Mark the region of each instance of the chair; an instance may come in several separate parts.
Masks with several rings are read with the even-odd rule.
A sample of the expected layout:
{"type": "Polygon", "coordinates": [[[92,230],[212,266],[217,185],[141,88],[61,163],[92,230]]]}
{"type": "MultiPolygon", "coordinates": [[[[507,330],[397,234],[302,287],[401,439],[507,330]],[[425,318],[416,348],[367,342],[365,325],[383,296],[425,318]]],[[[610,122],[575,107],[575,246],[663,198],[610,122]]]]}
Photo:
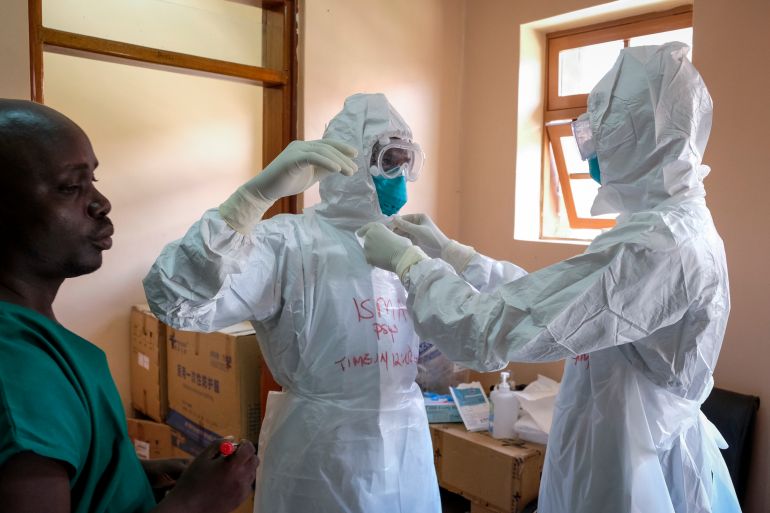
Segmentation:
{"type": "Polygon", "coordinates": [[[728,469],[740,503],[743,506],[750,465],[753,432],[756,415],[760,402],[758,397],[734,392],[718,388],[714,388],[702,406],[702,411],[709,420],[715,425],[727,442],[730,447],[721,451],[728,469]]]}

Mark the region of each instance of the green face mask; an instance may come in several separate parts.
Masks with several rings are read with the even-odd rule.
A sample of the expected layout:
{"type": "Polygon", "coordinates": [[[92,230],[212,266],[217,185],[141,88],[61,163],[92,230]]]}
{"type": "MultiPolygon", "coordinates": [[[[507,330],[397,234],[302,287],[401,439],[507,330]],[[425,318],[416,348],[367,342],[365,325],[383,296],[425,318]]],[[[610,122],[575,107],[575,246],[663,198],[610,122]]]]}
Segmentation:
{"type": "Polygon", "coordinates": [[[372,176],[378,197],[378,199],[382,213],[388,216],[394,215],[403,207],[407,200],[406,180],[402,174],[394,178],[388,178],[381,176],[372,176]]]}
{"type": "Polygon", "coordinates": [[[601,184],[601,176],[598,159],[595,154],[594,156],[588,159],[589,167],[589,173],[592,179],[594,179],[597,183],[601,184]]]}

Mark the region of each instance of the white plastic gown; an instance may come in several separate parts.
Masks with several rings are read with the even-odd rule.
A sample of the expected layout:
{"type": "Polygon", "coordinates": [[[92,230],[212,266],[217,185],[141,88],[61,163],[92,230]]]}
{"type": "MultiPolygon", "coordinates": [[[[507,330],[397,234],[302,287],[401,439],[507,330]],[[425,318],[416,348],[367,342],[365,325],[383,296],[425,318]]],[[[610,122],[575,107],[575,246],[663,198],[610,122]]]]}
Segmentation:
{"type": "Polygon", "coordinates": [[[298,215],[280,215],[258,223],[249,236],[240,235],[224,223],[217,210],[209,210],[182,239],[166,246],[143,283],[150,305],[162,321],[181,329],[211,331],[246,319],[252,322],[267,364],[285,393],[270,397],[261,435],[255,510],[263,513],[338,512],[377,513],[439,513],[440,503],[428,425],[422,396],[415,382],[419,342],[406,308],[406,292],[395,274],[368,266],[354,232],[369,221],[384,221],[369,172],[369,159],[373,143],[382,135],[412,140],[410,129],[381,93],[348,97],[343,110],[329,124],[324,137],[342,141],[359,149],[358,173],[350,177],[332,175],[320,183],[321,204],[298,215]]]}
{"type": "Polygon", "coordinates": [[[405,278],[409,306],[419,335],[432,339],[449,358],[480,370],[496,370],[511,361],[529,362],[567,359],[554,414],[539,495],[539,513],[679,513],[740,511],[727,469],[716,444],[725,442],[698,409],[713,387],[712,375],[722,342],[730,306],[724,248],[705,203],[702,181],[710,169],[700,163],[711,126],[712,101],[699,75],[686,58],[687,47],[679,42],[662,46],[625,48],[613,68],[590,93],[588,107],[603,180],[592,211],[621,213],[614,228],[596,238],[585,253],[502,285],[510,276],[482,269],[501,266],[478,254],[470,263],[477,277],[487,275],[489,280],[471,287],[440,260],[425,260],[413,266],[405,278]]]}

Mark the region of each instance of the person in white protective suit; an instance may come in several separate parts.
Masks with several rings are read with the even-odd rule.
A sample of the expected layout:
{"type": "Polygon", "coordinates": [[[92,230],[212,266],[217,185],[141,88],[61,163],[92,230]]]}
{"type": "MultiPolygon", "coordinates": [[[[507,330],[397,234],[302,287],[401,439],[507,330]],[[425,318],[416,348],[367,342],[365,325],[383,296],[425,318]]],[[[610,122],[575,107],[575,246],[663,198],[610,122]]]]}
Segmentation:
{"type": "Polygon", "coordinates": [[[260,438],[255,510],[264,513],[330,512],[373,513],[438,513],[441,507],[426,413],[421,393],[415,382],[419,340],[406,309],[406,292],[395,274],[369,266],[354,232],[369,221],[386,222],[406,202],[406,180],[415,179],[423,158],[407,124],[382,94],[358,94],[346,99],[343,110],[330,121],[321,141],[291,143],[267,168],[239,189],[217,209],[209,210],[182,239],[167,245],[143,282],[152,311],[164,322],[181,329],[211,331],[248,319],[253,324],[265,360],[284,393],[270,395],[260,438]],[[321,203],[299,215],[281,215],[261,221],[262,214],[277,198],[301,192],[320,178],[321,203]]]}
{"type": "Polygon", "coordinates": [[[425,216],[412,216],[395,222],[399,236],[380,224],[369,224],[361,230],[367,260],[381,268],[397,270],[409,293],[407,303],[419,335],[430,338],[449,358],[480,370],[498,370],[510,361],[527,362],[565,360],[563,379],[555,407],[539,495],[538,513],[651,513],[740,512],[740,508],[719,448],[725,442],[699,409],[713,387],[713,376],[730,308],[725,250],[706,206],[703,180],[710,170],[701,161],[711,127],[712,102],[703,81],[686,56],[689,47],[681,43],[623,49],[616,63],[588,95],[588,112],[575,125],[582,155],[598,164],[601,185],[591,211],[595,214],[619,212],[615,227],[597,237],[583,254],[519,278],[512,265],[493,262],[468,247],[449,241],[425,216]],[[444,259],[428,258],[412,241],[444,259]],[[578,134],[587,118],[590,138],[578,134]]]}

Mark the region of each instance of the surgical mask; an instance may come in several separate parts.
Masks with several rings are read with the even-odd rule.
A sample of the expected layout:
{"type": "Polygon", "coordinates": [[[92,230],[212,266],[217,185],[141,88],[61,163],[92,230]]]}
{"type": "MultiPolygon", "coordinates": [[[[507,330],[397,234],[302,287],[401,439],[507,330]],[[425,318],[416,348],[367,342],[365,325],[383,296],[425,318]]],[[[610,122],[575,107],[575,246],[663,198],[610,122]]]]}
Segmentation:
{"type": "Polygon", "coordinates": [[[601,184],[601,176],[599,164],[598,159],[596,155],[595,155],[588,160],[589,168],[589,173],[592,179],[596,181],[597,183],[601,184]]]}
{"type": "Polygon", "coordinates": [[[373,176],[379,176],[387,178],[394,178],[402,174],[407,181],[415,181],[419,175],[424,159],[424,155],[419,145],[406,140],[384,137],[375,143],[372,149],[370,172],[373,176]]]}
{"type": "Polygon", "coordinates": [[[372,176],[381,210],[384,215],[389,216],[396,214],[403,207],[407,201],[406,181],[404,175],[402,174],[393,178],[388,178],[384,176],[372,176]]]}
{"type": "Polygon", "coordinates": [[[592,179],[601,184],[601,178],[599,164],[589,118],[587,113],[584,113],[571,123],[572,130],[582,161],[588,161],[589,167],[589,173],[592,179]]]}

